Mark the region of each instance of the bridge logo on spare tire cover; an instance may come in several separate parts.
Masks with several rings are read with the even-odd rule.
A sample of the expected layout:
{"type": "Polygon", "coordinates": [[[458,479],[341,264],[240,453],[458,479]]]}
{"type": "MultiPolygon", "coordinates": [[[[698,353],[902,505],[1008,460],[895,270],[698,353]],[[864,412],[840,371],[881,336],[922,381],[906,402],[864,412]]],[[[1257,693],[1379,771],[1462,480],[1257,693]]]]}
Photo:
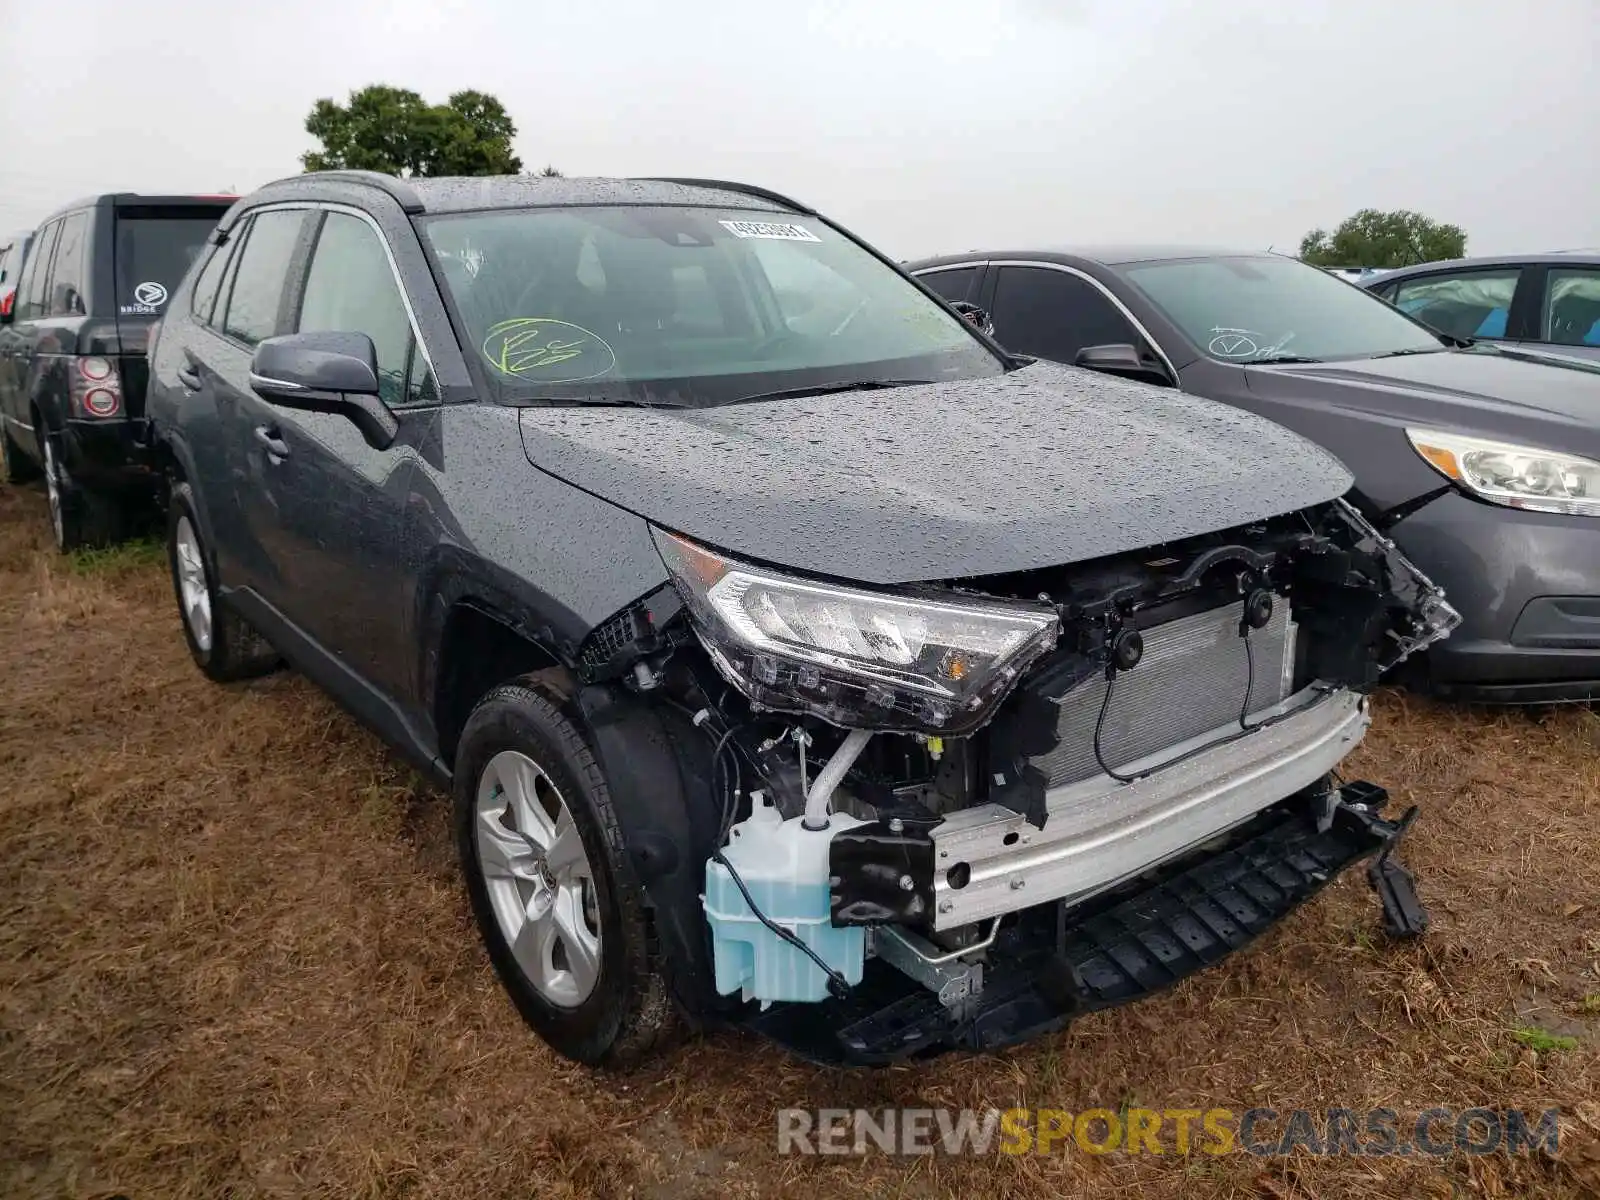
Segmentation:
{"type": "Polygon", "coordinates": [[[168,296],[167,289],[161,283],[153,281],[139,283],[134,290],[134,298],[139,304],[154,307],[164,304],[168,296]]]}

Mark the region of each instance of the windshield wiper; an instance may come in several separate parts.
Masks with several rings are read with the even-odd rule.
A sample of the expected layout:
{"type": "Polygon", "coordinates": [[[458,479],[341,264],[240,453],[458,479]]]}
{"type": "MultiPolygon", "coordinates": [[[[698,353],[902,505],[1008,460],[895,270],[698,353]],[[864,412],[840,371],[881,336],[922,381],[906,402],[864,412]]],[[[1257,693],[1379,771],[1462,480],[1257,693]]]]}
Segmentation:
{"type": "Polygon", "coordinates": [[[1447,349],[1443,347],[1420,347],[1395,350],[1371,356],[1372,360],[1415,355],[1442,353],[1447,349]]]}
{"type": "Polygon", "coordinates": [[[920,380],[869,379],[865,380],[845,380],[747,395],[727,403],[743,403],[784,399],[802,398],[860,390],[879,390],[911,386],[927,385],[936,381],[920,380]]]}
{"type": "Polygon", "coordinates": [[[1318,358],[1293,355],[1270,355],[1247,360],[1245,365],[1305,364],[1318,363],[1324,361],[1318,358]]]}

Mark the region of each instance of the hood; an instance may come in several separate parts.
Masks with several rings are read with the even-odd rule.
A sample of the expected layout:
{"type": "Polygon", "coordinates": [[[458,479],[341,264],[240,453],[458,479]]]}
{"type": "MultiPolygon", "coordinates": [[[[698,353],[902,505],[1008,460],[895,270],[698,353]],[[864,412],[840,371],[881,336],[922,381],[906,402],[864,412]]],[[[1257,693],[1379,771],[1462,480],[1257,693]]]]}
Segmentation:
{"type": "Polygon", "coordinates": [[[1337,363],[1247,367],[1246,376],[1251,392],[1264,398],[1329,404],[1405,423],[1525,441],[1583,454],[1600,453],[1600,374],[1583,366],[1565,366],[1524,357],[1477,351],[1444,351],[1391,358],[1337,363]]]}
{"type": "Polygon", "coordinates": [[[1347,491],[1351,477],[1329,454],[1277,425],[1221,404],[1042,361],[998,377],[693,410],[572,406],[528,408],[520,416],[529,461],[553,475],[674,531],[735,555],[855,582],[890,584],[1000,573],[1076,562],[1243,524],[1331,499],[1347,491]]]}

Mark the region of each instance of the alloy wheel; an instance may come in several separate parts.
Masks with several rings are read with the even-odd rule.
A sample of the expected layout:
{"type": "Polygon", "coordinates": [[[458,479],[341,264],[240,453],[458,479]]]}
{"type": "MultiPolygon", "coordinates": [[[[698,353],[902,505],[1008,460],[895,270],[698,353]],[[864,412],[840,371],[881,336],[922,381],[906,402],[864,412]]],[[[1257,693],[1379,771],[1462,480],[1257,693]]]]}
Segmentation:
{"type": "Polygon", "coordinates": [[[60,471],[52,444],[48,435],[44,435],[43,441],[45,481],[53,533],[57,547],[64,550],[66,542],[60,471]]]}
{"type": "Polygon", "coordinates": [[[184,619],[197,647],[203,652],[209,652],[212,644],[212,619],[210,595],[205,566],[197,535],[188,516],[179,516],[175,534],[175,566],[184,619]]]}
{"type": "Polygon", "coordinates": [[[528,755],[507,749],[490,758],[478,782],[474,818],[478,864],[501,934],[529,984],[551,1003],[568,1009],[582,1004],[595,989],[601,965],[601,938],[594,875],[568,805],[548,773],[528,755]]]}

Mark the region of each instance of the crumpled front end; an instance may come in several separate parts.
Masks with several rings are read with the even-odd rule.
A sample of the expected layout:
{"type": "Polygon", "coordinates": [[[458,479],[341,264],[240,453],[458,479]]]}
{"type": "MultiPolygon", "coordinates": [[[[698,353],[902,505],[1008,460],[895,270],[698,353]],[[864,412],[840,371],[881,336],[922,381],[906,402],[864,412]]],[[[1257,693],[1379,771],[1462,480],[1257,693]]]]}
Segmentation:
{"type": "Polygon", "coordinates": [[[1334,782],[1334,768],[1362,738],[1369,721],[1366,694],[1388,669],[1448,634],[1460,619],[1438,590],[1347,503],[1338,500],[1275,519],[1093,562],[878,592],[741,562],[672,535],[657,535],[682,604],[630,615],[588,654],[592,682],[609,678],[669,699],[707,735],[718,828],[710,833],[702,902],[719,992],[732,997],[742,1020],[823,1060],[880,1060],[944,1045],[993,1046],[1030,1036],[1085,1010],[1147,994],[1239,947],[1360,858],[1380,853],[1372,875],[1393,933],[1417,932],[1424,920],[1408,877],[1389,853],[1412,817],[1384,821],[1381,788],[1334,782]]]}
{"type": "Polygon", "coordinates": [[[816,1004],[779,1004],[747,1016],[748,1026],[819,1063],[885,1063],[942,1049],[993,1050],[1049,1034],[1081,1015],[1154,995],[1249,944],[1353,865],[1371,857],[1368,878],[1384,902],[1385,926],[1392,936],[1416,934],[1427,924],[1403,869],[1390,857],[1408,821],[1386,821],[1377,814],[1387,799],[1381,789],[1356,782],[1291,796],[1179,860],[1154,866],[1130,881],[1087,899],[1031,905],[986,928],[980,952],[954,957],[933,942],[890,925],[874,932],[876,955],[867,961],[863,980],[841,997],[816,1004]]]}

